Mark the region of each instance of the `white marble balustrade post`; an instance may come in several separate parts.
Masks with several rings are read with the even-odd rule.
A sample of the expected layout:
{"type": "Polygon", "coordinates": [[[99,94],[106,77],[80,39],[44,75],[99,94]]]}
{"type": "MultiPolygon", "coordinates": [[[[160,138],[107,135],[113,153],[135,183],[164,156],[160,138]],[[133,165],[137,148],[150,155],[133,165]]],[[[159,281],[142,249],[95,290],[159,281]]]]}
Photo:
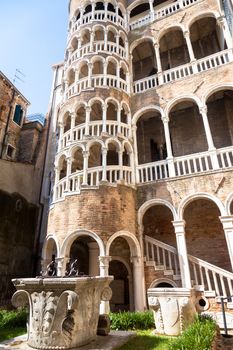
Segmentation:
{"type": "Polygon", "coordinates": [[[223,226],[224,231],[227,244],[229,257],[230,259],[232,269],[233,271],[233,217],[232,215],[230,216],[224,216],[220,217],[220,220],[223,226]]]}
{"type": "Polygon", "coordinates": [[[191,281],[189,265],[185,235],[185,222],[186,221],[183,220],[179,221],[173,221],[173,225],[175,229],[176,238],[178,255],[181,275],[182,285],[183,288],[191,288],[191,281]]]}
{"type": "Polygon", "coordinates": [[[87,186],[88,184],[88,168],[89,152],[87,151],[83,151],[83,177],[82,186],[87,186]]]}
{"type": "Polygon", "coordinates": [[[169,126],[169,117],[166,116],[162,117],[162,118],[164,129],[165,138],[167,154],[167,161],[169,172],[169,177],[174,177],[175,175],[175,171],[173,154],[172,150],[170,133],[169,126]]]}
{"type": "Polygon", "coordinates": [[[156,59],[158,72],[157,73],[158,77],[159,85],[162,85],[163,83],[163,78],[162,67],[160,53],[159,43],[155,43],[154,46],[156,59]]]}

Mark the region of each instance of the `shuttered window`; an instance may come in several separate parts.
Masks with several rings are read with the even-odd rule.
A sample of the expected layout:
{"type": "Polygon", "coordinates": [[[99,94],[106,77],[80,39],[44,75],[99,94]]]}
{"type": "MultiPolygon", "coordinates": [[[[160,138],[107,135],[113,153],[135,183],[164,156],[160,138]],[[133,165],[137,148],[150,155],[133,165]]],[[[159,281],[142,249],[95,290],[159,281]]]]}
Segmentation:
{"type": "Polygon", "coordinates": [[[16,105],[14,114],[13,121],[19,125],[21,125],[21,123],[23,115],[23,111],[21,107],[21,105],[16,105]]]}

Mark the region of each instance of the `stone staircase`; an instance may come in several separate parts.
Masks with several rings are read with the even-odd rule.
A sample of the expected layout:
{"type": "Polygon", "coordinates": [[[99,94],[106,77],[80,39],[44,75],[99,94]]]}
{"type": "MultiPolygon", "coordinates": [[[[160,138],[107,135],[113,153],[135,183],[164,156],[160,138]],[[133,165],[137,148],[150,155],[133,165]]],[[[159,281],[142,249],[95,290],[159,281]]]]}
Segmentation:
{"type": "MultiPolygon", "coordinates": [[[[196,290],[197,294],[209,299],[213,304],[213,301],[220,306],[220,297],[227,297],[230,299],[224,303],[227,309],[233,309],[233,291],[233,273],[230,272],[191,255],[188,255],[192,287],[196,290]]],[[[162,242],[148,236],[145,236],[145,244],[146,266],[154,267],[155,272],[162,272],[164,277],[176,282],[177,286],[181,287],[181,279],[177,249],[162,242]]]]}

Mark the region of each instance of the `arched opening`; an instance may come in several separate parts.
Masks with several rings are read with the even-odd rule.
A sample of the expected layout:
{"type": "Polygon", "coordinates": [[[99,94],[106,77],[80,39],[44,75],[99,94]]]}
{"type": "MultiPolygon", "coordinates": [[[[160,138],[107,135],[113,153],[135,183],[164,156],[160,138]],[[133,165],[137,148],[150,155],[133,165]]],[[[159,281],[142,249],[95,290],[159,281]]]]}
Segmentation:
{"type": "Polygon", "coordinates": [[[72,46],[73,51],[76,51],[78,47],[78,40],[76,37],[72,40],[71,44],[71,48],[72,46]]]}
{"type": "Polygon", "coordinates": [[[136,81],[147,77],[156,74],[158,70],[157,68],[157,64],[153,44],[151,40],[146,40],[141,43],[135,47],[132,53],[133,59],[133,80],[136,81]]]}
{"type": "Polygon", "coordinates": [[[110,13],[111,12],[115,13],[115,7],[112,5],[114,4],[108,3],[107,9],[110,13]]]}
{"type": "Polygon", "coordinates": [[[75,240],[71,246],[70,251],[70,256],[69,254],[70,260],[69,265],[77,259],[77,266],[79,274],[80,275],[98,276],[99,274],[99,262],[98,264],[99,248],[97,243],[92,237],[86,236],[80,236],[75,240]]]}
{"type": "Polygon", "coordinates": [[[233,201],[232,199],[230,206],[230,214],[233,215],[233,201]]]}
{"type": "Polygon", "coordinates": [[[122,154],[122,160],[123,166],[127,166],[129,167],[131,166],[130,155],[130,151],[128,147],[127,146],[126,144],[124,147],[124,150],[122,154]]]}
{"type": "Polygon", "coordinates": [[[84,63],[83,63],[79,70],[79,79],[80,79],[84,78],[88,76],[88,66],[86,62],[84,63]]]}
{"type": "Polygon", "coordinates": [[[68,73],[67,80],[68,78],[68,86],[72,86],[70,85],[74,84],[75,80],[75,73],[74,69],[71,69],[68,73]]]}
{"type": "Polygon", "coordinates": [[[211,55],[225,49],[226,45],[222,31],[220,27],[218,27],[215,17],[205,17],[200,19],[199,19],[192,24],[190,28],[190,37],[192,44],[195,58],[198,59],[211,55]]]}
{"type": "Polygon", "coordinates": [[[165,137],[164,132],[163,121],[162,123],[160,112],[153,110],[145,113],[141,116],[137,122],[137,136],[138,156],[138,160],[139,164],[148,163],[161,160],[166,159],[167,155],[165,137]]]}
{"type": "Polygon", "coordinates": [[[120,261],[114,260],[113,259],[110,263],[109,268],[109,275],[114,276],[114,280],[112,281],[110,286],[112,290],[113,293],[112,298],[110,302],[110,308],[112,312],[128,311],[130,309],[129,304],[129,285],[128,272],[126,267],[124,263],[120,261]]]}
{"type": "Polygon", "coordinates": [[[127,116],[128,112],[127,109],[125,105],[124,104],[121,110],[121,122],[127,124],[128,122],[128,114],[127,116]]]}
{"type": "Polygon", "coordinates": [[[126,80],[127,68],[126,66],[122,64],[120,68],[120,78],[124,80],[126,80]]]}
{"type": "Polygon", "coordinates": [[[139,5],[132,9],[132,11],[130,13],[130,17],[132,22],[136,21],[136,20],[149,14],[150,8],[149,3],[147,2],[139,5]]]}
{"type": "Polygon", "coordinates": [[[112,102],[108,102],[107,107],[107,120],[117,121],[117,109],[118,109],[117,105],[112,102]]]}
{"type": "Polygon", "coordinates": [[[109,29],[107,37],[108,42],[111,42],[116,43],[116,33],[112,31],[114,30],[110,29],[109,29]]]}
{"type": "Polygon", "coordinates": [[[160,51],[160,55],[162,68],[163,71],[168,70],[187,63],[190,62],[190,59],[187,46],[184,37],[183,33],[181,29],[173,28],[163,35],[159,42],[160,51]]]}
{"type": "Polygon", "coordinates": [[[89,168],[102,166],[102,149],[100,144],[98,143],[94,143],[90,148],[89,153],[88,166],[89,168]]]}
{"type": "Polygon", "coordinates": [[[202,117],[200,113],[197,105],[194,101],[190,100],[186,100],[178,103],[173,107],[169,114],[169,126],[170,130],[173,153],[175,157],[196,153],[205,151],[208,149],[207,145],[207,141],[204,128],[202,117]]]}
{"type": "Polygon", "coordinates": [[[112,256],[112,260],[109,266],[109,274],[114,276],[114,280],[111,284],[113,295],[110,305],[111,311],[123,311],[132,310],[133,300],[132,289],[133,291],[132,280],[132,265],[130,259],[131,254],[129,245],[125,238],[121,237],[117,237],[112,243],[110,249],[110,256],[112,256]]]}
{"type": "Polygon", "coordinates": [[[45,243],[43,258],[46,262],[47,263],[51,262],[54,256],[56,259],[57,255],[57,246],[55,240],[53,238],[49,238],[45,243]]]}
{"type": "Polygon", "coordinates": [[[97,2],[95,8],[96,11],[104,11],[104,3],[102,2],[97,2]]]}
{"type": "Polygon", "coordinates": [[[101,27],[97,27],[95,30],[94,37],[94,41],[104,41],[104,29],[101,27]]]}
{"type": "Polygon", "coordinates": [[[176,247],[176,238],[173,225],[172,223],[173,219],[173,215],[170,209],[166,206],[161,204],[157,204],[150,207],[144,214],[143,219],[144,235],[148,236],[171,246],[176,247]]]}
{"type": "Polygon", "coordinates": [[[117,63],[115,61],[109,60],[107,66],[107,73],[108,75],[112,75],[116,76],[117,74],[117,63]]]}
{"type": "Polygon", "coordinates": [[[107,165],[111,166],[112,165],[119,165],[119,164],[118,147],[119,146],[112,142],[111,143],[110,142],[108,146],[107,159],[107,165]]]}
{"type": "Polygon", "coordinates": [[[119,45],[124,48],[125,48],[125,38],[122,33],[121,35],[120,33],[119,41],[119,45]]]}
{"type": "Polygon", "coordinates": [[[172,286],[171,283],[165,282],[161,282],[159,283],[154,287],[157,288],[174,288],[173,284],[172,286]]]}
{"type": "Polygon", "coordinates": [[[59,166],[59,180],[60,180],[66,177],[67,173],[67,161],[64,155],[60,158],[58,168],[59,166]]]}
{"type": "Polygon", "coordinates": [[[81,36],[82,44],[83,46],[89,43],[90,41],[90,33],[89,29],[84,29],[86,30],[82,31],[81,36]]]}
{"type": "Polygon", "coordinates": [[[66,112],[64,116],[63,122],[64,126],[64,133],[70,130],[71,126],[71,117],[69,113],[70,112],[66,112]]]}
{"type": "Polygon", "coordinates": [[[231,271],[231,266],[229,257],[227,252],[228,250],[222,225],[219,218],[221,214],[219,209],[215,203],[208,199],[198,198],[189,203],[185,208],[184,213],[184,219],[186,223],[185,231],[186,233],[186,241],[188,253],[194,256],[224,269],[231,271]]]}
{"type": "Polygon", "coordinates": [[[97,60],[93,62],[92,73],[94,75],[101,74],[105,73],[103,71],[103,63],[102,61],[97,59],[97,60]]]}
{"type": "Polygon", "coordinates": [[[103,112],[102,107],[102,103],[100,101],[96,101],[92,104],[91,108],[90,119],[90,121],[97,121],[102,120],[102,116],[103,112]]]}
{"type": "Polygon", "coordinates": [[[92,7],[90,3],[89,5],[85,7],[84,14],[85,15],[91,12],[92,12],[92,7]]]}
{"type": "Polygon", "coordinates": [[[86,111],[84,106],[81,106],[81,108],[80,106],[76,112],[75,122],[75,126],[77,126],[85,123],[86,115],[86,111]]]}
{"type": "Polygon", "coordinates": [[[222,90],[212,94],[207,101],[207,112],[212,136],[214,144],[216,148],[228,147],[233,145],[233,90],[222,90]]]}
{"type": "Polygon", "coordinates": [[[71,173],[75,173],[75,172],[83,170],[83,158],[82,149],[78,148],[73,154],[72,164],[71,169],[71,173]]]}

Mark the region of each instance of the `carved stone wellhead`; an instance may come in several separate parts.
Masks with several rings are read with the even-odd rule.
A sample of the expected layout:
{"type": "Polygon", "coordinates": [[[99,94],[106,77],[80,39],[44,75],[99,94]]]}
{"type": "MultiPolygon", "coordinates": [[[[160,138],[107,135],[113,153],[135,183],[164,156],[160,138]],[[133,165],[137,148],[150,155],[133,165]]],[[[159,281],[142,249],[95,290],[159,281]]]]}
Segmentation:
{"type": "Polygon", "coordinates": [[[147,293],[148,297],[148,301],[149,307],[153,310],[156,329],[157,333],[164,334],[174,336],[178,335],[191,323],[192,323],[196,314],[195,305],[195,298],[194,291],[190,289],[180,288],[150,288],[147,293]]]}
{"type": "Polygon", "coordinates": [[[16,279],[12,281],[17,290],[12,298],[12,302],[15,307],[20,307],[29,306],[28,341],[28,345],[37,349],[68,349],[82,346],[94,340],[96,336],[99,314],[99,306],[101,301],[110,301],[112,294],[109,285],[113,278],[114,277],[94,277],[52,278],[16,279]]]}

